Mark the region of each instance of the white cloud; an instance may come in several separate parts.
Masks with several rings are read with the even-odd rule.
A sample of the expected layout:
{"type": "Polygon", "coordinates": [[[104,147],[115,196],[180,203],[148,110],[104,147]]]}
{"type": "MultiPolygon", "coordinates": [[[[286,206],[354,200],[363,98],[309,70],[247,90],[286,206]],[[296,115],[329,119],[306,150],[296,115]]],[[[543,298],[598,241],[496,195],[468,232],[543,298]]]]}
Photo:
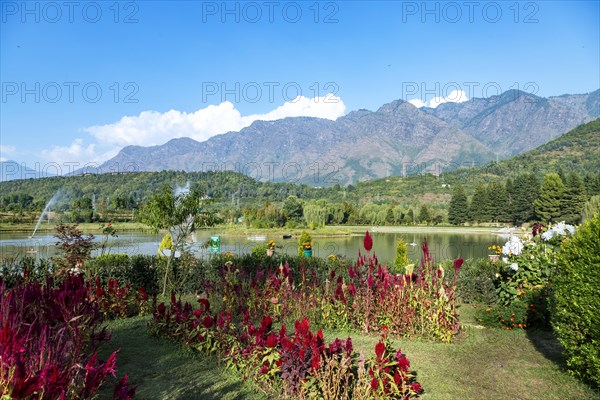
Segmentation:
{"type": "Polygon", "coordinates": [[[52,146],[50,149],[42,150],[41,155],[45,160],[58,163],[87,162],[92,162],[96,161],[97,155],[95,151],[96,144],[91,144],[84,146],[83,139],[77,138],[68,146],[52,146]]]}
{"type": "Polygon", "coordinates": [[[238,131],[258,120],[270,121],[290,117],[306,116],[323,118],[334,120],[343,115],[345,111],[345,106],[341,98],[329,94],[322,97],[308,98],[300,96],[264,114],[255,114],[244,116],[228,101],[189,113],[176,110],[170,110],[163,113],[155,111],[145,111],[136,116],[125,116],[114,123],[87,127],[83,130],[95,138],[94,143],[85,144],[83,139],[77,138],[68,146],[53,146],[49,149],[42,150],[41,155],[45,160],[59,163],[74,162],[84,165],[95,163],[99,164],[115,156],[122,147],[129,145],[151,146],[165,143],[171,139],[181,137],[190,137],[198,141],[204,141],[213,136],[231,131],[238,131]]]}
{"type": "Polygon", "coordinates": [[[145,146],[162,144],[173,138],[182,137],[190,137],[198,141],[204,141],[213,136],[231,131],[238,131],[258,120],[270,121],[288,117],[307,116],[323,118],[334,120],[345,113],[345,106],[340,98],[330,95],[324,97],[308,98],[301,96],[267,113],[244,116],[228,101],[189,113],[173,110],[163,113],[155,111],[145,111],[136,116],[125,116],[115,123],[89,127],[84,130],[96,138],[100,144],[117,146],[136,145],[141,145],[145,146]]]}
{"type": "Polygon", "coordinates": [[[445,97],[435,97],[430,100],[431,101],[425,102],[419,99],[412,99],[407,102],[412,104],[418,108],[425,107],[436,108],[441,104],[450,102],[455,103],[460,103],[468,101],[469,99],[464,91],[460,90],[453,90],[445,97]]]}
{"type": "Polygon", "coordinates": [[[0,154],[11,155],[9,154],[14,154],[16,151],[16,147],[7,145],[4,145],[0,144],[0,154]]]}
{"type": "Polygon", "coordinates": [[[407,101],[415,106],[415,107],[420,108],[427,106],[427,103],[422,101],[423,100],[417,99],[410,99],[412,100],[407,101]]]}
{"type": "Polygon", "coordinates": [[[8,161],[10,159],[9,156],[15,154],[16,152],[16,147],[7,145],[4,145],[0,144],[0,162],[8,161]]]}

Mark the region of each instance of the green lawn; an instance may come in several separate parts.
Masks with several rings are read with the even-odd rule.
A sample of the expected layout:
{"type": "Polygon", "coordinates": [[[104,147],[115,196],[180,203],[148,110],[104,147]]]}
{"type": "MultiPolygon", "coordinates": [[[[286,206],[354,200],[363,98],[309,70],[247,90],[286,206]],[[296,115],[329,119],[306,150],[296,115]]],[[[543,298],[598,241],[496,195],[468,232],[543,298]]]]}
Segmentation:
{"type": "MultiPolygon", "coordinates": [[[[153,338],[147,335],[146,326],[147,317],[138,317],[130,319],[114,321],[108,324],[113,336],[109,343],[103,346],[101,354],[104,360],[113,349],[120,349],[117,358],[118,378],[122,377],[126,372],[129,376],[129,382],[139,385],[136,392],[135,399],[198,399],[217,400],[266,399],[255,386],[242,380],[235,374],[218,365],[213,359],[207,359],[183,349],[177,344],[164,339],[153,338]]],[[[101,399],[112,398],[112,389],[103,391],[101,399]]]]}
{"type": "MultiPolygon", "coordinates": [[[[600,395],[579,382],[564,371],[564,363],[557,343],[550,332],[516,330],[512,331],[484,328],[475,323],[473,307],[464,306],[461,315],[464,331],[454,344],[405,340],[396,340],[395,344],[407,355],[425,390],[422,399],[472,399],[476,400],[489,399],[507,400],[526,399],[600,399],[600,395]]],[[[113,337],[103,355],[108,355],[108,348],[121,348],[118,358],[119,377],[128,371],[131,383],[140,384],[135,398],[144,399],[266,399],[256,387],[217,365],[215,361],[181,350],[179,346],[164,339],[155,339],[147,336],[144,317],[110,322],[113,337]]],[[[326,331],[327,339],[352,337],[355,348],[372,354],[377,337],[358,334],[354,332],[326,331]]]]}

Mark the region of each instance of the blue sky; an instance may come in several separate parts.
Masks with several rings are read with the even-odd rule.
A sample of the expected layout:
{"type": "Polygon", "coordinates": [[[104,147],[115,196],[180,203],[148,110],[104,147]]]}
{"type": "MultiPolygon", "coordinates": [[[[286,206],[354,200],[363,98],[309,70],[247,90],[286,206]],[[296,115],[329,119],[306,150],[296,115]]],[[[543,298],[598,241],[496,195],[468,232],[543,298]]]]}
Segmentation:
{"type": "Polygon", "coordinates": [[[2,84],[0,158],[24,162],[32,169],[50,163],[101,163],[127,144],[159,145],[174,137],[187,136],[200,140],[231,130],[238,130],[257,119],[275,119],[287,116],[308,115],[333,119],[360,107],[373,110],[395,99],[412,100],[413,104],[432,106],[444,101],[463,101],[475,97],[486,97],[514,88],[544,96],[590,92],[600,87],[600,9],[598,1],[567,2],[551,1],[362,2],[358,1],[289,2],[285,1],[246,2],[196,1],[108,1],[39,2],[1,1],[0,70],[2,84]]]}

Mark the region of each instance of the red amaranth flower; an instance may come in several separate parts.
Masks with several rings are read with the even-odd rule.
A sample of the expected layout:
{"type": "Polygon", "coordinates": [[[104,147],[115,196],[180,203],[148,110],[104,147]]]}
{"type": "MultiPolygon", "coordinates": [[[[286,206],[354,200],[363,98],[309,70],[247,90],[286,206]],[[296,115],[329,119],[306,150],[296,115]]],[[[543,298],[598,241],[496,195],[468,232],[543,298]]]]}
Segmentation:
{"type": "Polygon", "coordinates": [[[382,342],[380,341],[376,344],[375,349],[375,350],[377,357],[378,360],[381,360],[385,351],[385,344],[382,342]]]}
{"type": "Polygon", "coordinates": [[[347,288],[348,289],[348,293],[353,296],[356,294],[356,288],[353,284],[349,284],[347,288]]]}
{"type": "Polygon", "coordinates": [[[411,384],[410,387],[411,390],[418,394],[421,393],[422,389],[421,385],[417,382],[415,382],[411,384]]]}
{"type": "Polygon", "coordinates": [[[214,325],[214,321],[212,317],[209,315],[207,315],[204,319],[202,323],[203,326],[208,329],[212,327],[214,325]]]}
{"type": "Polygon", "coordinates": [[[371,236],[367,230],[366,232],[363,241],[363,245],[366,251],[371,251],[373,244],[373,240],[371,236]]]}
{"type": "Polygon", "coordinates": [[[401,357],[397,357],[398,365],[403,372],[408,372],[410,366],[410,362],[405,355],[401,355],[401,357]]]}
{"type": "Polygon", "coordinates": [[[208,300],[204,298],[200,298],[199,300],[198,298],[198,302],[203,309],[208,312],[210,311],[210,304],[208,300]]]}
{"type": "Polygon", "coordinates": [[[369,288],[372,288],[374,284],[374,282],[373,278],[371,274],[369,274],[367,280],[367,284],[369,288]]]}
{"type": "Polygon", "coordinates": [[[260,328],[261,334],[265,334],[271,330],[272,324],[272,319],[271,317],[267,315],[268,316],[264,316],[261,322],[260,328]]]}
{"type": "Polygon", "coordinates": [[[277,336],[275,333],[271,333],[268,337],[266,341],[266,346],[270,348],[272,348],[276,347],[277,343],[277,336]]]}
{"type": "Polygon", "coordinates": [[[132,386],[128,381],[128,375],[126,374],[115,386],[113,393],[113,398],[120,400],[128,400],[133,399],[137,388],[137,386],[132,386]]]}
{"type": "Polygon", "coordinates": [[[454,260],[454,267],[455,275],[459,271],[464,262],[464,260],[463,258],[459,258],[454,260]]]}
{"type": "Polygon", "coordinates": [[[312,358],[311,361],[311,366],[314,371],[316,371],[319,369],[321,361],[320,354],[318,353],[314,353],[312,358]]]}
{"type": "Polygon", "coordinates": [[[542,233],[544,228],[546,226],[540,223],[535,223],[532,229],[532,236],[534,237],[542,233]]]}
{"type": "Polygon", "coordinates": [[[378,382],[376,378],[374,376],[373,379],[371,381],[371,386],[372,390],[377,390],[378,386],[378,382]]]}

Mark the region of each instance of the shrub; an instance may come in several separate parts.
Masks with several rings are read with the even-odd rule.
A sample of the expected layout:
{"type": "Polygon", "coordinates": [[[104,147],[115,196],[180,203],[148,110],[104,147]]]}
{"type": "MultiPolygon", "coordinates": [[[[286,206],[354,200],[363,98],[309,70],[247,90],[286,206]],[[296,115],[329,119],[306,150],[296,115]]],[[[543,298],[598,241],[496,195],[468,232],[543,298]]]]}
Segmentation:
{"type": "Polygon", "coordinates": [[[162,302],[154,310],[154,316],[148,325],[150,333],[154,335],[170,337],[204,353],[216,355],[225,360],[229,368],[239,372],[246,379],[255,380],[265,392],[278,398],[321,399],[331,400],[343,398],[374,399],[417,399],[422,391],[420,384],[415,379],[415,374],[409,370],[410,362],[400,350],[396,351],[391,347],[385,336],[375,347],[375,356],[365,361],[364,356],[356,357],[350,337],[346,340],[334,339],[328,346],[320,329],[315,333],[310,328],[309,320],[294,321],[294,334],[288,333],[285,324],[277,331],[273,330],[273,319],[268,315],[263,315],[258,326],[251,323],[248,312],[243,314],[243,321],[234,324],[230,312],[212,314],[209,300],[199,298],[199,308],[195,309],[187,302],[183,303],[172,294],[169,307],[162,302]]]}
{"type": "Polygon", "coordinates": [[[409,264],[409,260],[407,256],[407,246],[406,242],[402,239],[398,239],[396,249],[396,256],[394,262],[394,267],[391,272],[396,273],[404,273],[404,267],[409,264]]]}
{"type": "MultiPolygon", "coordinates": [[[[479,258],[475,259],[467,259],[462,266],[457,277],[457,297],[464,303],[480,303],[491,304],[496,303],[498,296],[496,292],[495,280],[500,267],[498,263],[493,263],[488,259],[479,258]]],[[[448,271],[448,279],[453,277],[452,261],[449,260],[442,263],[444,270],[448,271]]]]}
{"type": "Polygon", "coordinates": [[[99,277],[103,285],[107,285],[110,280],[117,280],[120,284],[125,285],[129,284],[136,290],[143,288],[150,294],[157,292],[159,287],[157,265],[160,261],[157,256],[138,255],[130,256],[123,254],[105,254],[90,260],[86,266],[90,275],[94,277],[99,277]]]}
{"type": "Polygon", "coordinates": [[[599,294],[600,286],[600,214],[596,214],[594,218],[586,222],[570,240],[565,241],[557,257],[557,272],[554,282],[554,291],[551,302],[552,306],[551,313],[552,326],[564,348],[568,367],[575,375],[597,387],[600,387],[600,298],[599,294]]]}
{"type": "MultiPolygon", "coordinates": [[[[90,399],[110,375],[115,375],[116,352],[112,353],[105,362],[98,361],[96,352],[98,344],[109,337],[104,329],[100,331],[95,330],[101,321],[97,303],[89,299],[90,294],[81,275],[66,274],[63,281],[56,285],[49,279],[43,284],[32,282],[20,284],[7,291],[0,282],[0,317],[2,321],[0,328],[0,397],[4,398],[69,399],[90,399]]],[[[127,385],[126,380],[119,383],[115,398],[130,399],[134,391],[127,385]]]]}
{"type": "Polygon", "coordinates": [[[54,264],[58,273],[77,272],[82,268],[84,264],[90,257],[92,251],[96,246],[93,240],[95,236],[91,235],[84,236],[81,230],[76,225],[68,225],[60,223],[55,229],[55,237],[57,238],[56,247],[62,253],[52,258],[54,264]]]}
{"type": "Polygon", "coordinates": [[[303,231],[300,236],[298,240],[298,255],[303,257],[304,251],[307,247],[306,246],[307,243],[311,245],[312,247],[312,237],[308,232],[304,231],[303,231]]]}
{"type": "Polygon", "coordinates": [[[525,313],[526,320],[521,321],[522,325],[529,327],[534,325],[543,329],[549,326],[548,317],[547,300],[553,277],[556,273],[556,254],[564,240],[568,239],[575,231],[575,227],[562,222],[547,228],[540,224],[535,224],[531,233],[527,233],[520,236],[511,236],[501,249],[501,260],[495,283],[498,298],[496,307],[491,307],[491,315],[479,311],[479,318],[482,322],[497,325],[499,320],[501,326],[507,328],[514,328],[513,321],[509,324],[501,321],[508,315],[518,316],[525,313]]]}
{"type": "Polygon", "coordinates": [[[31,257],[25,257],[20,259],[2,259],[0,265],[0,278],[3,282],[6,288],[11,288],[21,282],[27,281],[44,282],[47,278],[55,275],[55,268],[51,260],[45,259],[36,260],[31,257]]]}

